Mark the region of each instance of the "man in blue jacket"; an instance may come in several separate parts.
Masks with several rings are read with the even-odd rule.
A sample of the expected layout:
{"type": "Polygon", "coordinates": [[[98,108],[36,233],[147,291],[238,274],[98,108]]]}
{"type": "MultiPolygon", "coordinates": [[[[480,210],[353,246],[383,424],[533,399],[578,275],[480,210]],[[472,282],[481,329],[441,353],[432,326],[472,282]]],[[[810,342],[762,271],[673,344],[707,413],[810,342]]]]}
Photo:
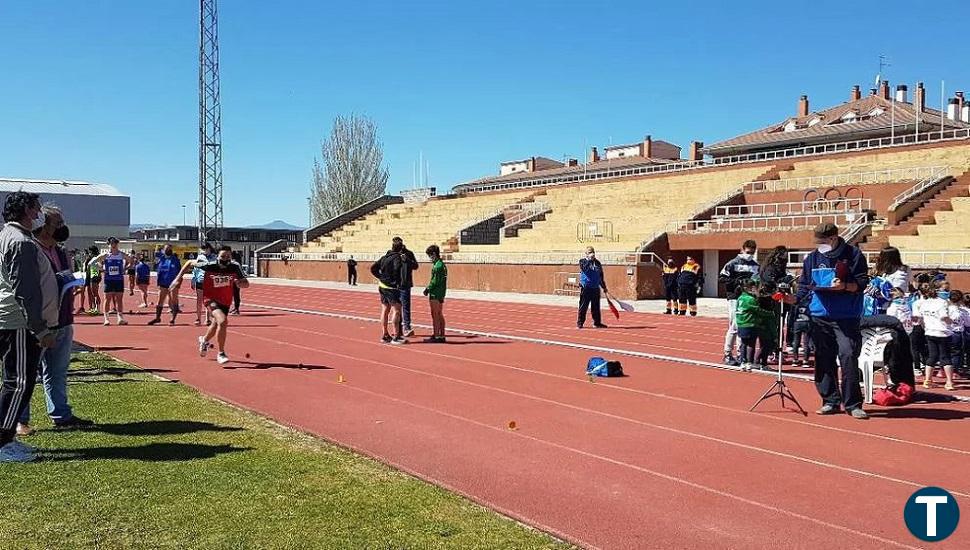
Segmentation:
{"type": "Polygon", "coordinates": [[[600,299],[601,295],[600,289],[607,291],[602,265],[596,257],[593,247],[586,247],[586,257],[579,260],[580,274],[580,298],[577,327],[582,329],[586,319],[587,311],[590,307],[595,328],[607,328],[601,321],[600,299]]]}
{"type": "Polygon", "coordinates": [[[865,419],[869,417],[862,409],[862,397],[858,364],[862,343],[860,324],[862,315],[863,293],[869,281],[867,261],[858,247],[849,244],[839,236],[839,229],[835,224],[827,223],[816,227],[814,233],[817,249],[805,258],[796,295],[787,300],[793,303],[808,298],[811,323],[811,335],[816,349],[815,382],[823,403],[817,414],[826,415],[840,413],[840,407],[856,419],[865,419]],[[840,393],[838,374],[839,365],[842,369],[842,384],[840,393]]]}

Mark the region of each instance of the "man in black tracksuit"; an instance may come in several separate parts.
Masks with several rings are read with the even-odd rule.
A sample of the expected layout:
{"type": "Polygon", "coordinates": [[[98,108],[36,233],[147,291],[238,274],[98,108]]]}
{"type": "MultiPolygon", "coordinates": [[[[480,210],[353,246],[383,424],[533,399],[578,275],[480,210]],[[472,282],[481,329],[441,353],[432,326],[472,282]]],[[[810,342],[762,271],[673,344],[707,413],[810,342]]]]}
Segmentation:
{"type": "Polygon", "coordinates": [[[789,296],[787,302],[794,303],[808,297],[811,322],[811,335],[816,351],[815,384],[824,404],[816,414],[824,415],[840,413],[840,407],[855,418],[864,419],[869,417],[862,409],[862,398],[858,360],[862,348],[861,322],[864,290],[869,280],[866,258],[857,246],[848,244],[839,235],[839,228],[830,222],[815,227],[815,241],[819,248],[806,257],[798,284],[797,296],[789,296]],[[824,287],[814,282],[834,274],[834,279],[824,287]],[[838,379],[839,366],[842,373],[841,394],[838,379]],[[819,269],[817,277],[812,274],[819,269]]]}
{"type": "Polygon", "coordinates": [[[411,324],[411,292],[413,285],[413,271],[418,270],[418,263],[413,252],[406,247],[400,237],[395,237],[392,241],[393,245],[401,244],[401,258],[400,295],[402,332],[405,337],[413,336],[414,334],[411,324]]]}
{"type": "Polygon", "coordinates": [[[406,342],[402,334],[400,321],[401,313],[401,291],[402,255],[403,243],[395,242],[390,250],[379,260],[373,264],[370,269],[372,274],[378,281],[380,298],[382,306],[381,319],[383,332],[382,341],[386,343],[397,344],[402,344],[406,342]],[[388,321],[395,327],[396,333],[394,337],[389,336],[388,321]]]}
{"type": "Polygon", "coordinates": [[[357,270],[357,261],[351,256],[347,261],[348,283],[351,286],[356,286],[358,277],[357,270]]]}
{"type": "Polygon", "coordinates": [[[725,336],[724,347],[724,363],[735,367],[741,363],[735,358],[735,353],[737,341],[737,325],[736,320],[737,300],[741,293],[741,283],[745,280],[759,274],[759,265],[756,259],[757,243],[753,240],[747,240],[743,243],[739,255],[725,264],[718,277],[719,282],[725,286],[728,302],[728,328],[725,336]]]}

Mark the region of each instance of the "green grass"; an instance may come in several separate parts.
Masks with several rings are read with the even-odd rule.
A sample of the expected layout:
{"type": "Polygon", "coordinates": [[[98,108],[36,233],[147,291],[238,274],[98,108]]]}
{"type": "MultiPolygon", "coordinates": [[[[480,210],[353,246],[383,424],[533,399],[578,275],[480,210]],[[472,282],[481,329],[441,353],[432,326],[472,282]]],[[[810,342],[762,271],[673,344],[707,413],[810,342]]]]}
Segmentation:
{"type": "Polygon", "coordinates": [[[72,365],[70,396],[79,415],[99,420],[99,429],[80,432],[53,432],[44,411],[42,389],[35,393],[32,413],[37,434],[24,440],[46,451],[41,462],[23,465],[0,465],[0,547],[5,549],[228,548],[384,549],[475,548],[569,548],[545,534],[527,528],[456,495],[396,471],[387,466],[207,398],[180,384],[162,381],[138,369],[98,354],[79,354],[72,365]]]}

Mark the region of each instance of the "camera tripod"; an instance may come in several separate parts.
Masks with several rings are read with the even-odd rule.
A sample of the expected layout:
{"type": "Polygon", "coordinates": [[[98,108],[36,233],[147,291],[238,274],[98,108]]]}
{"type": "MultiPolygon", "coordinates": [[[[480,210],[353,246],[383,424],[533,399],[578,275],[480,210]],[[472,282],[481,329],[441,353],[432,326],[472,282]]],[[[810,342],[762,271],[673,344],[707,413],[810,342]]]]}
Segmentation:
{"type": "Polygon", "coordinates": [[[784,301],[779,300],[779,321],[777,363],[777,377],[774,383],[765,392],[752,406],[748,412],[753,412],[758,405],[767,400],[775,396],[779,396],[781,400],[781,407],[786,410],[785,403],[786,398],[792,402],[803,416],[807,416],[807,412],[802,407],[786,384],[783,375],[784,345],[784,301]]]}

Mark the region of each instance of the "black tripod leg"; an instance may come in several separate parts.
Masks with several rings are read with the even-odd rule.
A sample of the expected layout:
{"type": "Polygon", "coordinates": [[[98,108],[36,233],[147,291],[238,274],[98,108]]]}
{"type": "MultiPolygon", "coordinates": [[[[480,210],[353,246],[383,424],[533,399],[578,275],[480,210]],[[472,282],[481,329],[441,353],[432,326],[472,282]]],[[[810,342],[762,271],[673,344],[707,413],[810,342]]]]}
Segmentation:
{"type": "Polygon", "coordinates": [[[749,410],[749,412],[753,411],[760,403],[779,393],[776,389],[780,384],[776,381],[754,404],[749,410]]]}

